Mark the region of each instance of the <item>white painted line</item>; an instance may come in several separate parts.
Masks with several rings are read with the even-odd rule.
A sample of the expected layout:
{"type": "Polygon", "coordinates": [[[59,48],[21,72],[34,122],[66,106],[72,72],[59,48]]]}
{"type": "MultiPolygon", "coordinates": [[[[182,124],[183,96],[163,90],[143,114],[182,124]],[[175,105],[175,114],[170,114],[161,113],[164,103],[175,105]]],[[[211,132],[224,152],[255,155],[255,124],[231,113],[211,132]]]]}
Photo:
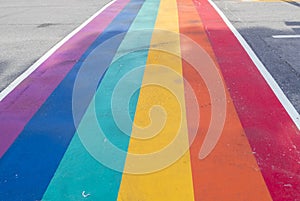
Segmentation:
{"type": "Polygon", "coordinates": [[[46,60],[56,51],[65,43],[76,34],[89,23],[101,13],[108,7],[113,4],[116,0],[113,0],[107,4],[98,11],[74,30],[68,35],[54,46],[45,54],[38,60],[32,65],[23,73],[18,77],[11,83],[2,91],[0,93],[0,101],[1,101],[10,93],[24,80],[33,72],[46,60]]]}
{"type": "Polygon", "coordinates": [[[272,37],[276,39],[283,39],[296,38],[300,38],[300,35],[273,35],[272,37]]]}
{"type": "Polygon", "coordinates": [[[230,29],[233,32],[235,36],[246,51],[256,66],[259,71],[273,91],[295,124],[298,129],[300,130],[300,115],[285,95],[277,83],[260,60],[259,59],[251,48],[245,40],[235,28],[225,15],[216,5],[212,0],[208,0],[208,1],[215,9],[230,29]]]}

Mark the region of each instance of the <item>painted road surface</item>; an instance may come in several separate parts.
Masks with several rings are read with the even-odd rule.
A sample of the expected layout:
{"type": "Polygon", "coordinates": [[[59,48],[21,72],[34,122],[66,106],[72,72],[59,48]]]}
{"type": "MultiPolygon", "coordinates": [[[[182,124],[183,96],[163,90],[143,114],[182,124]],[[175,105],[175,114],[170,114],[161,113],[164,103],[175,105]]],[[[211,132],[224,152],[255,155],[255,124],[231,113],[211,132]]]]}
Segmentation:
{"type": "Polygon", "coordinates": [[[251,49],[213,2],[205,0],[115,0],[97,13],[50,54],[32,67],[1,93],[0,112],[0,200],[7,201],[30,200],[129,200],[208,200],[270,200],[291,201],[300,200],[300,125],[299,115],[251,49]]]}

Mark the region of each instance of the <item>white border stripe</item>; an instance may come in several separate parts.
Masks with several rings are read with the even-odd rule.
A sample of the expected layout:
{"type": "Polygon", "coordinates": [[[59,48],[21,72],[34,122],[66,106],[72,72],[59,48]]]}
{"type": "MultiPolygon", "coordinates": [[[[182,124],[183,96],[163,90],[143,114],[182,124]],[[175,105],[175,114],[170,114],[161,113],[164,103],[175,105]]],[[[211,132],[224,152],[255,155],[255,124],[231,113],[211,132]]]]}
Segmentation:
{"type": "Polygon", "coordinates": [[[65,43],[76,34],[89,23],[101,13],[108,7],[113,4],[116,0],[114,0],[108,3],[93,15],[63,39],[54,46],[45,54],[38,60],[32,65],[23,73],[18,77],[11,83],[2,91],[0,93],[0,101],[1,101],[10,93],[24,80],[33,72],[46,60],[56,51],[65,43]]]}
{"type": "Polygon", "coordinates": [[[214,8],[218,13],[229,28],[233,33],[243,47],[254,63],[259,71],[273,91],[295,124],[298,129],[299,131],[300,129],[300,115],[285,95],[277,83],[260,60],[259,59],[251,48],[245,40],[235,28],[224,14],[216,5],[212,0],[208,0],[208,1],[214,8]]]}

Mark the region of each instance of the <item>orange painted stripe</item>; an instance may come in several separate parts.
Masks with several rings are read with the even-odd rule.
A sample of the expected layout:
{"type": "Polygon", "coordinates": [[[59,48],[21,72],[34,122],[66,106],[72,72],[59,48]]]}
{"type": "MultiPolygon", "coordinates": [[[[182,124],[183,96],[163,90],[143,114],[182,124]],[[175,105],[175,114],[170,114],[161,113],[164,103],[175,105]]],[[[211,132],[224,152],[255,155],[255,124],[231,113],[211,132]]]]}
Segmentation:
{"type": "MultiPolygon", "coordinates": [[[[255,159],[231,99],[224,81],[223,82],[226,88],[227,102],[227,114],[224,128],[221,137],[212,153],[201,161],[198,156],[211,119],[211,102],[207,87],[201,78],[189,64],[183,61],[183,74],[193,88],[198,100],[200,111],[200,127],[196,137],[190,149],[193,177],[195,200],[207,201],[216,200],[238,200],[257,200],[261,201],[266,200],[272,200],[269,193],[255,159]]],[[[217,60],[214,55],[200,18],[191,0],[177,0],[179,12],[180,33],[187,36],[203,47],[215,62],[218,68],[217,60]]],[[[196,126],[193,122],[194,116],[194,109],[189,102],[189,97],[186,97],[187,117],[189,131],[196,126]]],[[[181,47],[187,48],[185,43],[181,40],[181,47]]],[[[190,56],[197,57],[197,52],[190,56]]]]}

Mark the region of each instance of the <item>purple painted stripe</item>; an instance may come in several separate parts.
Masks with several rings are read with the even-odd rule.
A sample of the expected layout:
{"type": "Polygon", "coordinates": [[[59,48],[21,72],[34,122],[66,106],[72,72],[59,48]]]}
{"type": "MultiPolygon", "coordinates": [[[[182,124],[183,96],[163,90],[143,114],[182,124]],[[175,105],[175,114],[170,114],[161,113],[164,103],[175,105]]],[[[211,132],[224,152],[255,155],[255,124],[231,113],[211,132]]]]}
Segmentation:
{"type": "Polygon", "coordinates": [[[96,17],[88,24],[57,50],[17,87],[0,102],[0,158],[1,158],[23,129],[28,122],[68,73],[77,62],[83,54],[93,42],[111,22],[130,0],[118,0],[106,9],[96,17]]]}

